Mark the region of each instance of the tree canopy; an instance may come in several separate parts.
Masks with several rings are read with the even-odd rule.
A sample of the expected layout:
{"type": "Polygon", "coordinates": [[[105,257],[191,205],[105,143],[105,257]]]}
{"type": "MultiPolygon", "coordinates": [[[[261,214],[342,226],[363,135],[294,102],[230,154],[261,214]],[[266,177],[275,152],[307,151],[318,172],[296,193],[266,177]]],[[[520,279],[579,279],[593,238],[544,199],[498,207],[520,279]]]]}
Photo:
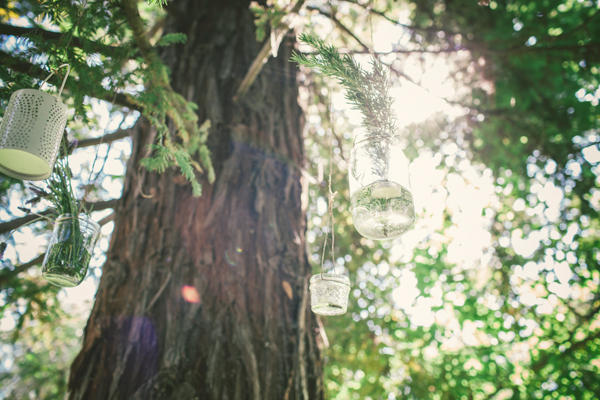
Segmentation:
{"type": "MultiPolygon", "coordinates": [[[[378,0],[285,1],[254,2],[257,40],[268,49],[253,72],[284,80],[269,64],[261,64],[286,36],[311,32],[362,63],[372,54],[391,70],[392,90],[401,94],[426,93],[444,103],[443,110],[398,127],[409,160],[417,217],[416,227],[398,240],[377,242],[363,238],[352,228],[346,165],[360,122],[333,79],[324,78],[305,67],[298,67],[299,101],[306,115],[305,148],[309,163],[302,169],[309,183],[307,251],[315,272],[319,271],[325,236],[329,232],[327,171],[332,163],[335,252],[326,251],[324,268],[348,272],[352,283],[348,313],[339,317],[317,318],[324,361],[326,399],[592,399],[600,396],[600,218],[600,111],[600,8],[591,0],[492,1],[456,0],[400,1],[378,0]],[[435,76],[452,90],[441,96],[431,83],[435,76]]],[[[71,111],[67,133],[80,144],[70,160],[78,188],[109,235],[114,194],[119,198],[129,149],[129,130],[140,115],[156,127],[157,135],[141,167],[160,172],[176,167],[198,196],[214,179],[213,165],[220,155],[209,155],[210,122],[197,120],[196,106],[170,87],[176,71],[169,71],[156,54],[157,46],[173,46],[191,38],[176,34],[162,35],[164,17],[170,7],[134,1],[5,1],[0,1],[0,114],[13,91],[35,85],[65,61],[74,68],[63,95],[71,111]],[[102,162],[91,170],[97,147],[102,162]]],[[[63,292],[45,282],[38,273],[50,224],[40,221],[20,230],[9,243],[0,274],[0,398],[59,398],[66,393],[68,369],[75,356],[89,308],[68,304],[63,292]]],[[[32,195],[24,182],[0,175],[0,232],[4,235],[30,218],[18,209],[32,195]]],[[[103,257],[98,256],[86,285],[92,291],[102,274],[103,257]]],[[[411,100],[398,99],[393,111],[401,118],[411,100]]],[[[49,205],[42,203],[32,209],[43,214],[49,205]]],[[[300,45],[296,51],[310,53],[313,49],[300,45]]],[[[109,242],[105,237],[99,247],[105,252],[109,242]]],[[[56,90],[62,76],[50,80],[56,90]]]]}

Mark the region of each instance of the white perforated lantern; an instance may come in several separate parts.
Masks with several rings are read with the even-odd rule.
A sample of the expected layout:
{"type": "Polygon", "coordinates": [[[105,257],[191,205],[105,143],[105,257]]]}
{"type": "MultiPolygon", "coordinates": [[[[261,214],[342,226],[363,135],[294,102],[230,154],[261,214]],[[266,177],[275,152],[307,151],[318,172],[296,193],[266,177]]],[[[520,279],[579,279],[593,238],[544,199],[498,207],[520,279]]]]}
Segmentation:
{"type": "Polygon", "coordinates": [[[48,178],[51,174],[65,127],[67,119],[67,106],[61,102],[58,97],[35,89],[21,89],[12,94],[0,127],[0,172],[15,178],[25,180],[42,180],[48,178]]]}

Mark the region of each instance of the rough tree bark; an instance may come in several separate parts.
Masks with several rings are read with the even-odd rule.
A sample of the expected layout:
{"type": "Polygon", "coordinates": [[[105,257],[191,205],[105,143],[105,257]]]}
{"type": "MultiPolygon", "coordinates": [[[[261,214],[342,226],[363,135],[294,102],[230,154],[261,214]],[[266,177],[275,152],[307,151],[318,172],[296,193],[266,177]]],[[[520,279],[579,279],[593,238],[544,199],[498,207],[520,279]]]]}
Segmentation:
{"type": "Polygon", "coordinates": [[[187,33],[188,43],[166,49],[160,57],[171,68],[173,88],[198,105],[200,121],[210,119],[213,127],[209,140],[217,175],[214,185],[204,184],[202,197],[193,199],[190,188],[173,169],[159,176],[137,168],[157,132],[142,119],[133,130],[133,150],[129,162],[123,196],[118,206],[114,232],[92,314],[86,328],[83,348],[71,367],[69,399],[103,399],[302,400],[323,399],[321,358],[317,345],[316,321],[310,311],[307,286],[310,269],[305,252],[305,202],[301,171],[303,165],[302,112],[297,102],[296,67],[288,61],[293,41],[284,42],[278,58],[271,59],[247,95],[235,103],[232,96],[260,47],[254,36],[254,26],[248,0],[180,0],[169,3],[166,31],[187,33]]]}

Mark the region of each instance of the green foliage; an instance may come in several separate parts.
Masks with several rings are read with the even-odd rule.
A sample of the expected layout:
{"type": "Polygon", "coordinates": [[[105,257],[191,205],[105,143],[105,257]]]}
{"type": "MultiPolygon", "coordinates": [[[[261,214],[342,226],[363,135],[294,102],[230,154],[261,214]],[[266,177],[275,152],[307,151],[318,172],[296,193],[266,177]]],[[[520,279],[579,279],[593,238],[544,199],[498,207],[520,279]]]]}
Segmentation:
{"type": "Polygon", "coordinates": [[[255,1],[250,3],[250,10],[255,14],[255,22],[256,28],[255,33],[257,41],[263,41],[268,30],[278,24],[286,14],[285,8],[280,6],[279,2],[272,2],[269,7],[262,5],[255,1]]]}
{"type": "MultiPolygon", "coordinates": [[[[11,54],[1,55],[5,66],[0,73],[0,79],[7,84],[0,86],[0,101],[6,101],[12,92],[23,87],[32,87],[36,81],[46,76],[47,72],[38,65],[31,64],[29,60],[37,60],[42,53],[48,55],[45,66],[51,70],[68,61],[72,68],[71,76],[67,82],[63,97],[68,96],[68,102],[75,108],[76,116],[87,123],[86,96],[92,96],[110,101],[125,102],[124,106],[136,108],[155,125],[160,134],[156,145],[167,147],[163,150],[173,158],[175,146],[186,150],[190,136],[205,137],[197,124],[196,106],[171,89],[169,83],[169,71],[156,56],[135,58],[139,53],[137,43],[133,40],[128,21],[121,7],[107,7],[100,1],[80,3],[61,0],[53,0],[42,4],[35,2],[24,2],[22,6],[23,17],[29,20],[32,26],[37,26],[37,22],[28,15],[46,15],[64,34],[50,38],[42,31],[33,31],[23,35],[24,45],[11,54]],[[175,142],[173,135],[178,135],[182,142],[170,146],[169,142],[175,142]],[[142,91],[131,90],[140,85],[147,87],[142,91]],[[168,128],[169,120],[173,121],[173,128],[168,128]]],[[[185,43],[187,35],[180,33],[170,33],[159,39],[156,46],[168,46],[185,43]]],[[[208,151],[201,142],[199,148],[188,154],[202,154],[200,162],[209,175],[210,182],[212,166],[208,151]]],[[[191,166],[197,171],[201,171],[197,162],[178,157],[187,172],[191,166]]],[[[59,86],[61,77],[56,75],[49,83],[59,86]]],[[[191,181],[196,188],[200,185],[195,175],[191,181]]],[[[153,2],[162,5],[167,2],[153,2]]],[[[186,180],[192,176],[188,173],[186,180]]]]}
{"type": "MultiPolygon", "coordinates": [[[[322,319],[330,346],[324,350],[327,399],[423,399],[440,400],[469,399],[594,399],[600,391],[597,375],[600,371],[600,251],[598,212],[600,203],[591,200],[598,187],[600,169],[581,150],[597,149],[599,121],[593,101],[583,97],[598,90],[599,65],[593,38],[600,34],[593,2],[490,2],[490,8],[466,1],[410,2],[412,28],[404,31],[413,41],[393,47],[402,54],[387,54],[381,59],[402,73],[410,58],[427,66],[430,51],[451,66],[459,96],[449,99],[469,110],[463,118],[436,118],[404,129],[401,136],[407,138],[406,154],[413,162],[412,173],[434,165],[427,174],[436,182],[425,192],[423,179],[411,178],[418,210],[416,228],[395,242],[374,242],[360,237],[351,225],[345,166],[350,156],[352,129],[334,114],[334,143],[341,151],[334,158],[333,190],[339,192],[334,207],[336,226],[336,261],[348,269],[353,285],[347,315],[322,319]],[[456,258],[458,248],[468,255],[472,244],[488,233],[491,239],[472,264],[456,258]],[[484,189],[492,194],[486,204],[480,205],[474,200],[484,189]],[[437,197],[443,209],[425,208],[421,203],[437,197]],[[485,229],[478,233],[474,223],[479,220],[485,229]],[[531,251],[523,252],[522,242],[530,243],[531,251]],[[567,35],[552,36],[560,26],[567,35]],[[526,44],[531,36],[538,38],[535,45],[526,44]],[[419,317],[428,314],[433,316],[428,322],[419,317]],[[408,296],[405,306],[396,299],[408,296]]],[[[326,122],[308,123],[307,153],[310,161],[309,174],[316,177],[329,157],[328,140],[319,136],[328,127],[324,93],[332,87],[316,77],[309,102],[316,105],[307,119],[326,122]]],[[[326,204],[326,185],[310,186],[309,229],[309,251],[318,266],[325,230],[318,204],[326,204]]],[[[359,32],[365,27],[351,15],[363,15],[364,8],[355,3],[350,10],[337,14],[359,32]]],[[[381,0],[370,5],[395,20],[403,6],[381,0]]],[[[332,43],[341,50],[345,41],[332,34],[332,43]]]]}
{"type": "Polygon", "coordinates": [[[0,342],[2,346],[0,350],[0,396],[4,399],[23,399],[33,396],[37,398],[63,398],[66,393],[69,367],[78,350],[80,339],[86,318],[71,316],[63,310],[56,298],[59,289],[36,277],[28,276],[24,279],[15,279],[15,289],[4,298],[4,302],[0,308],[0,316],[12,315],[18,323],[13,331],[0,332],[0,342]],[[7,370],[6,365],[12,365],[7,370]]]}
{"type": "MultiPolygon", "coordinates": [[[[490,1],[489,8],[467,0],[399,3],[381,0],[368,3],[376,11],[385,12],[392,21],[403,21],[410,12],[409,29],[390,24],[385,29],[399,29],[405,37],[381,60],[397,71],[411,58],[426,61],[429,54],[438,54],[452,69],[459,95],[451,100],[469,111],[461,118],[438,117],[402,130],[407,140],[406,152],[416,169],[430,168],[432,184],[412,180],[418,214],[416,229],[395,242],[374,242],[360,237],[353,228],[345,166],[350,153],[352,128],[335,117],[333,127],[328,126],[326,82],[316,73],[308,99],[310,106],[305,141],[309,176],[318,177],[329,157],[329,138],[322,136],[327,128],[335,128],[333,190],[340,193],[334,201],[337,264],[345,265],[353,282],[348,313],[337,318],[321,318],[330,344],[323,351],[327,399],[405,400],[595,399],[600,391],[600,268],[598,162],[586,155],[598,149],[599,115],[593,100],[600,84],[598,9],[594,2],[490,1]],[[478,242],[489,235],[477,254],[469,254],[469,241],[478,242]],[[417,203],[435,197],[438,207],[425,208],[417,203]],[[474,201],[482,190],[491,195],[484,205],[474,201]],[[532,244],[530,253],[518,249],[521,240],[532,244]],[[455,255],[461,250],[473,259],[469,262],[455,255]],[[470,224],[481,221],[482,229],[470,224]]],[[[67,60],[73,65],[73,78],[68,80],[65,95],[81,123],[88,121],[86,95],[112,100],[115,92],[127,94],[121,106],[138,108],[157,129],[157,139],[143,165],[157,173],[176,166],[191,183],[195,195],[200,195],[199,172],[214,180],[206,139],[210,129],[208,120],[198,128],[193,104],[168,90],[169,70],[142,58],[121,8],[105,2],[87,1],[85,13],[78,2],[57,0],[40,3],[25,1],[0,7],[0,20],[12,12],[35,26],[39,21],[30,16],[46,15],[63,35],[51,40],[33,32],[20,39],[22,47],[3,48],[0,95],[4,106],[12,91],[37,84],[54,68],[67,60]],[[38,64],[41,54],[48,60],[38,64]]],[[[0,396],[50,398],[64,398],[66,372],[77,348],[72,327],[84,325],[56,308],[56,289],[44,284],[36,274],[11,276],[14,266],[9,259],[0,273],[0,308],[3,316],[14,315],[16,328],[0,334],[0,343],[22,355],[10,370],[0,370],[0,396]]],[[[348,45],[337,29],[331,34],[332,46],[312,40],[318,54],[296,57],[324,75],[346,79],[349,85],[373,94],[374,102],[358,89],[350,100],[357,109],[379,102],[383,115],[370,114],[378,130],[389,116],[384,68],[374,65],[373,72],[364,71],[350,56],[336,52],[348,45]]],[[[325,232],[322,204],[328,204],[325,181],[309,186],[308,251],[317,271],[325,232]]],[[[356,34],[368,38],[370,29],[363,2],[347,1],[337,9],[336,17],[356,34]]],[[[283,15],[280,5],[254,5],[259,41],[283,15]]],[[[4,178],[0,183],[0,204],[7,205],[7,190],[19,190],[19,182],[4,178]]],[[[304,19],[308,30],[322,28],[313,14],[304,19]]],[[[174,36],[157,43],[174,44],[183,38],[174,36]]],[[[373,13],[375,31],[383,19],[373,13]]],[[[51,79],[55,89],[61,79],[51,79]]]]}
{"type": "Polygon", "coordinates": [[[168,0],[148,0],[148,4],[151,5],[158,5],[162,7],[163,6],[168,4],[168,0]]]}
{"type": "Polygon", "coordinates": [[[187,41],[187,35],[186,35],[182,33],[171,33],[164,36],[157,42],[157,46],[168,46],[173,44],[184,43],[187,41]]]}
{"type": "Polygon", "coordinates": [[[57,158],[51,177],[48,180],[49,199],[52,203],[58,215],[66,214],[78,215],[80,210],[79,202],[77,200],[74,193],[71,181],[72,175],[68,162],[68,156],[64,156],[63,158],[57,158]]]}
{"type": "Polygon", "coordinates": [[[152,171],[163,172],[166,168],[174,165],[178,166],[183,175],[192,185],[194,195],[199,196],[201,192],[201,186],[194,170],[202,174],[206,168],[208,181],[214,182],[214,172],[209,151],[205,144],[210,128],[210,121],[206,121],[199,127],[196,111],[197,107],[194,103],[186,101],[181,95],[173,91],[170,87],[167,68],[160,62],[153,57],[150,68],[142,72],[146,82],[152,83],[147,90],[139,94],[137,98],[133,99],[140,107],[144,116],[154,125],[158,133],[156,142],[148,148],[154,151],[152,157],[142,160],[140,164],[152,171]],[[180,142],[174,142],[168,124],[168,118],[172,121],[180,142]],[[204,169],[192,158],[195,154],[199,154],[199,160],[204,169]]]}
{"type": "Polygon", "coordinates": [[[188,138],[186,147],[174,143],[169,140],[167,135],[160,138],[158,144],[151,144],[147,147],[153,152],[153,156],[140,160],[140,165],[151,171],[162,173],[168,168],[174,166],[178,166],[183,177],[191,183],[194,196],[201,196],[201,185],[197,180],[195,171],[202,174],[204,171],[198,162],[191,158],[197,153],[202,164],[207,170],[207,175],[209,182],[213,182],[215,178],[214,170],[210,158],[210,153],[205,143],[210,129],[210,121],[207,119],[199,129],[197,133],[188,138]]]}
{"type": "Polygon", "coordinates": [[[378,59],[373,58],[371,62],[373,68],[372,72],[365,71],[352,57],[346,54],[342,56],[333,45],[328,45],[320,39],[311,35],[303,34],[299,36],[300,41],[312,46],[317,50],[317,54],[306,55],[293,53],[292,60],[306,66],[317,69],[318,72],[326,76],[334,77],[346,90],[346,99],[358,110],[363,114],[363,125],[369,134],[377,135],[384,134],[394,135],[396,131],[396,124],[392,109],[393,101],[388,92],[389,86],[387,74],[383,65],[378,59]]]}
{"type": "MultiPolygon", "coordinates": [[[[158,58],[149,63],[142,57],[121,3],[98,1],[74,2],[68,0],[26,1],[0,3],[0,21],[6,30],[19,17],[19,26],[40,29],[1,35],[0,40],[0,115],[4,110],[10,96],[17,89],[36,87],[51,71],[67,61],[71,66],[71,73],[61,98],[73,113],[69,118],[67,132],[80,139],[87,139],[95,124],[90,103],[90,97],[114,103],[113,112],[131,115],[136,110],[153,122],[160,133],[160,146],[168,144],[166,161],[185,170],[186,178],[193,178],[191,186],[195,195],[201,195],[201,187],[193,171],[204,171],[211,182],[215,180],[208,148],[205,144],[210,125],[197,126],[196,106],[168,88],[169,72],[158,58]]],[[[3,261],[0,273],[0,317],[18,321],[14,329],[0,333],[0,348],[3,352],[9,346],[13,355],[0,355],[0,398],[64,398],[69,366],[78,349],[71,323],[77,313],[70,315],[58,310],[57,289],[41,280],[36,264],[21,274],[22,256],[11,246],[12,255],[3,261]],[[13,361],[9,368],[8,359],[13,361]]],[[[41,197],[49,199],[60,213],[77,213],[79,209],[74,196],[78,191],[70,179],[72,174],[66,159],[60,159],[47,188],[34,189],[37,201],[41,197]]],[[[2,176],[0,180],[0,203],[7,219],[15,217],[6,205],[16,199],[26,199],[22,182],[2,176]]],[[[157,45],[168,46],[186,42],[183,34],[173,34],[160,38],[157,45]]],[[[46,235],[51,225],[38,222],[23,230],[28,234],[46,235]]],[[[61,69],[49,82],[44,91],[55,93],[62,80],[61,69]]],[[[145,16],[158,18],[161,11],[143,10],[145,16]]],[[[77,320],[78,327],[83,327],[84,320],[77,320]]],[[[35,204],[28,204],[36,211],[35,204]]]]}

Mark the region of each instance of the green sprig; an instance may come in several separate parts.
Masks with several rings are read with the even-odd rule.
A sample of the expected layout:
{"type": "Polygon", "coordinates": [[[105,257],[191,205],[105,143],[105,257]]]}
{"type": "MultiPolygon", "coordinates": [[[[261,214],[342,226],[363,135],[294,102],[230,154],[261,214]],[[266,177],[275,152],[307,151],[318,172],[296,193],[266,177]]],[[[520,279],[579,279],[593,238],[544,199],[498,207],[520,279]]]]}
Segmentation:
{"type": "Polygon", "coordinates": [[[37,198],[44,198],[52,203],[57,215],[70,214],[76,216],[86,211],[77,199],[75,195],[71,181],[72,175],[68,160],[68,152],[69,144],[64,136],[61,145],[61,150],[54,164],[52,175],[46,180],[47,188],[43,189],[32,184],[32,191],[36,194],[37,198]]]}
{"type": "Polygon", "coordinates": [[[370,61],[374,69],[370,72],[364,70],[350,55],[341,55],[333,45],[327,45],[323,40],[311,35],[303,34],[299,36],[300,41],[315,48],[318,54],[305,55],[294,52],[291,59],[300,64],[317,70],[323,75],[336,78],[341,85],[346,89],[346,99],[352,104],[354,109],[359,110],[363,115],[362,124],[369,134],[375,135],[384,134],[394,135],[396,131],[396,121],[392,111],[393,100],[389,94],[389,84],[386,69],[380,61],[374,58],[370,61]]]}

